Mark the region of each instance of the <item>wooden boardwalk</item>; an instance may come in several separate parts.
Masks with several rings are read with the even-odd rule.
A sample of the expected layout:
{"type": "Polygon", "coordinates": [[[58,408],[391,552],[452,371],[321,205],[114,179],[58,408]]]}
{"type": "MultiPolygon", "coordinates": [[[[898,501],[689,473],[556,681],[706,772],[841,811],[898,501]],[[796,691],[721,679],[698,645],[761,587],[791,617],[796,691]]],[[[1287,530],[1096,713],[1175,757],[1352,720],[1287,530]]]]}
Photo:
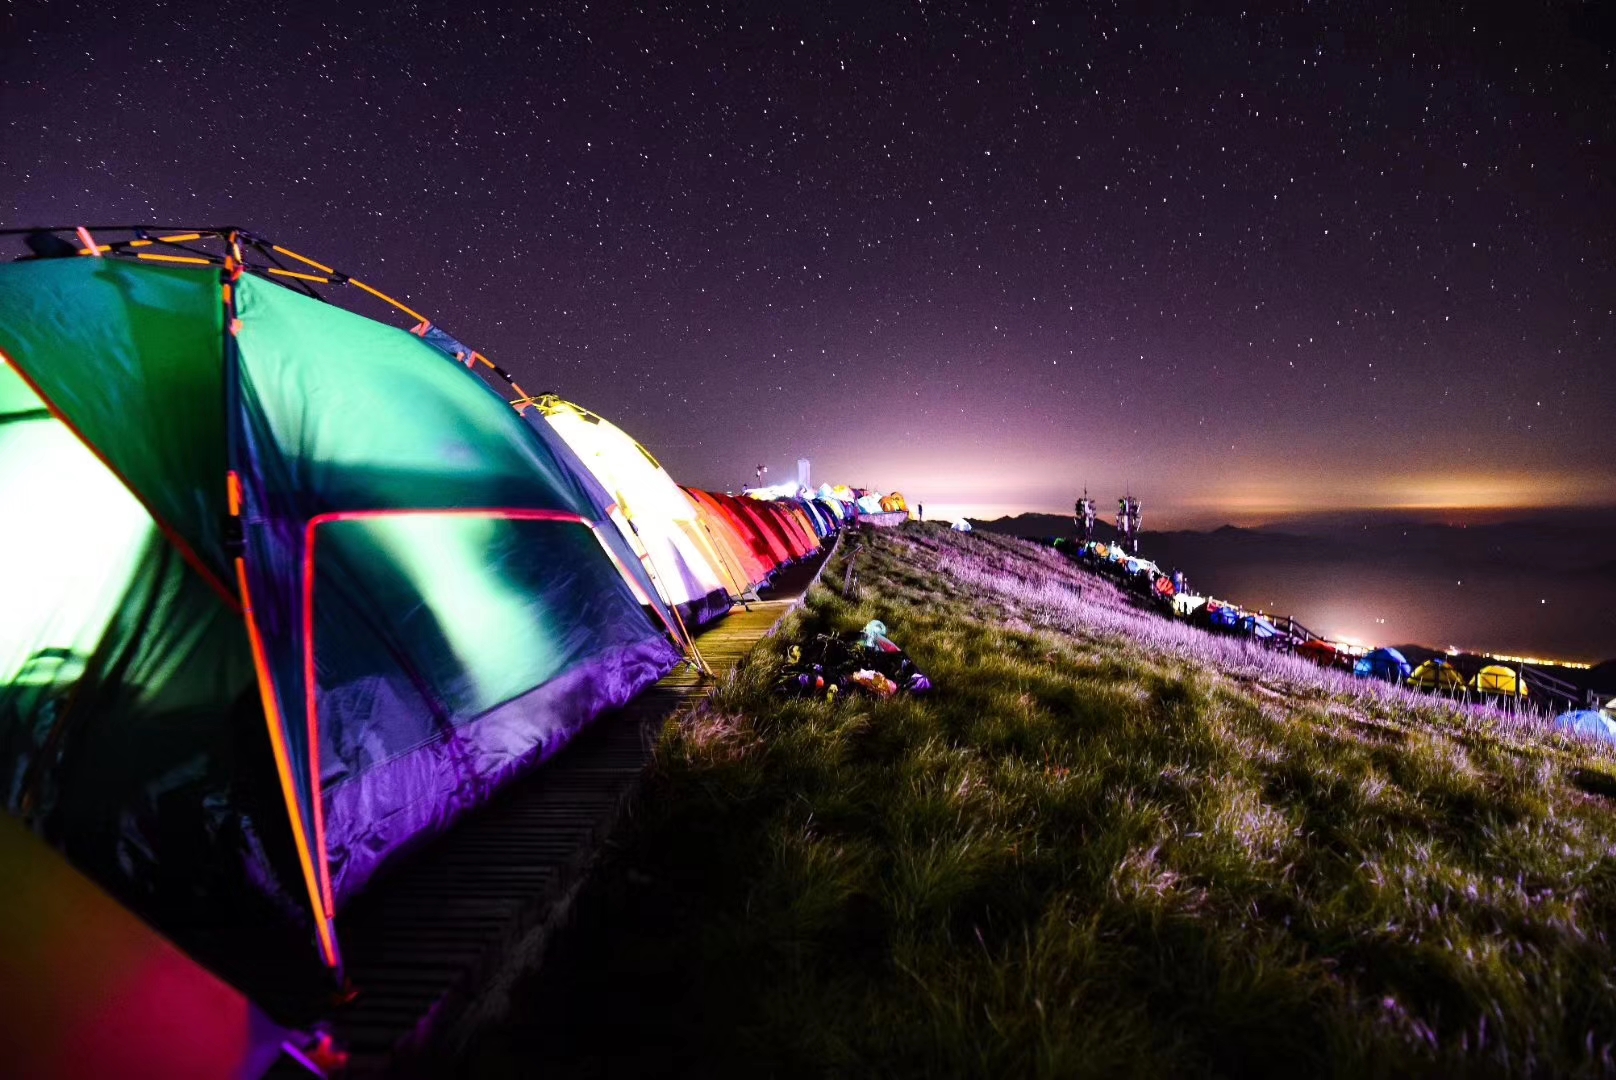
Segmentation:
{"type": "MultiPolygon", "coordinates": [[[[450,1050],[483,1021],[502,1014],[516,976],[540,963],[548,939],[564,922],[600,845],[633,795],[665,721],[709,692],[714,685],[683,665],[623,709],[601,717],[557,757],[511,787],[424,850],[338,917],[349,976],[359,995],[331,1018],[331,1031],[351,1055],[349,1075],[407,1074],[420,1068],[435,1049],[450,1050]]],[[[728,675],[805,590],[820,560],[783,571],[775,591],[733,612],[697,637],[699,649],[719,679],[728,675]]]]}

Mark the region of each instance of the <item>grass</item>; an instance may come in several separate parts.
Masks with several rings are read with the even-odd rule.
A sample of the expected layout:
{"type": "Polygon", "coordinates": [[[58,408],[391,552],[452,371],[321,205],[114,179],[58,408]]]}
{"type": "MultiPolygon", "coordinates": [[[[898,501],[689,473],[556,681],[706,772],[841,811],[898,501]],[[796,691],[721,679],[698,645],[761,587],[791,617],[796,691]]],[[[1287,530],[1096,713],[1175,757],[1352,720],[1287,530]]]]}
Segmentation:
{"type": "Polygon", "coordinates": [[[465,1067],[485,1074],[930,1076],[1601,1075],[1616,1071],[1616,824],[1612,762],[1598,750],[1510,718],[1356,681],[1143,613],[1106,581],[1024,541],[914,525],[862,539],[833,563],[807,601],[702,708],[667,727],[641,801],[544,970],[519,989],[513,1018],[473,1049],[465,1067]],[[926,698],[786,701],[770,690],[788,644],[816,632],[853,630],[880,618],[936,686],[926,698]]]}

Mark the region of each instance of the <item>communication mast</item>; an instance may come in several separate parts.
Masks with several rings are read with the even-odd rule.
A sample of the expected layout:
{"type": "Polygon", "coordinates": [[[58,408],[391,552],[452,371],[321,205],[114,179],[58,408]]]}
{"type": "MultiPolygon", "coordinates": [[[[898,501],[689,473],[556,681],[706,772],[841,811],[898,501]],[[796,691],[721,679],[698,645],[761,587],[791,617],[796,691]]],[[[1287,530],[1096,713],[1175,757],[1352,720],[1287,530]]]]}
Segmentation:
{"type": "Polygon", "coordinates": [[[1091,542],[1094,538],[1097,510],[1096,501],[1089,496],[1085,487],[1083,495],[1075,504],[1075,511],[1074,522],[1079,532],[1079,538],[1084,543],[1091,542]]]}
{"type": "Polygon", "coordinates": [[[1141,527],[1141,504],[1137,498],[1128,495],[1119,499],[1116,527],[1119,541],[1129,554],[1138,554],[1138,539],[1141,527]]]}

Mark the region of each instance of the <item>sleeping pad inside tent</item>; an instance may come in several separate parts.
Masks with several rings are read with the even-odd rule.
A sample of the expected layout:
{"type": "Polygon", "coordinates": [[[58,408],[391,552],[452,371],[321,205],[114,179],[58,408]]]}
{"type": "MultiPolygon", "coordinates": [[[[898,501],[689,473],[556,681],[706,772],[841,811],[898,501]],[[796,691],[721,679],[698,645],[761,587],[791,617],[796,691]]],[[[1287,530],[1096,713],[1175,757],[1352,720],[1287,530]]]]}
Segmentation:
{"type": "Polygon", "coordinates": [[[336,914],[394,854],[441,830],[527,766],[551,754],[599,712],[622,704],[674,666],[679,654],[642,606],[575,479],[499,396],[416,337],[247,275],[232,282],[221,270],[78,257],[0,265],[0,596],[0,776],[6,807],[125,904],[229,976],[252,971],[241,950],[283,951],[275,927],[315,943],[326,966],[341,969],[336,914]]]}

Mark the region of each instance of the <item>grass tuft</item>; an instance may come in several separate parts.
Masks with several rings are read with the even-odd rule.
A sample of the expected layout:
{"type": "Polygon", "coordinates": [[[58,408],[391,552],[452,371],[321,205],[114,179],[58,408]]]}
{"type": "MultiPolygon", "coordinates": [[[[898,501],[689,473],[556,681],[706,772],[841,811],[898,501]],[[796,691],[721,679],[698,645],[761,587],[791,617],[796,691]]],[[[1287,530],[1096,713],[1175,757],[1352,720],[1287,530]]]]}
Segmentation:
{"type": "Polygon", "coordinates": [[[666,728],[637,814],[579,907],[579,922],[547,969],[520,991],[518,1015],[477,1052],[484,1071],[928,1076],[1235,1075],[1590,1075],[1611,1073],[1616,1036],[1616,765],[1604,751],[1509,717],[1361,682],[1162,619],[1053,552],[1009,538],[914,525],[864,538],[827,570],[800,610],[704,705],[666,728]],[[923,698],[786,701],[770,691],[788,645],[813,634],[853,631],[878,617],[936,686],[923,698]]]}

